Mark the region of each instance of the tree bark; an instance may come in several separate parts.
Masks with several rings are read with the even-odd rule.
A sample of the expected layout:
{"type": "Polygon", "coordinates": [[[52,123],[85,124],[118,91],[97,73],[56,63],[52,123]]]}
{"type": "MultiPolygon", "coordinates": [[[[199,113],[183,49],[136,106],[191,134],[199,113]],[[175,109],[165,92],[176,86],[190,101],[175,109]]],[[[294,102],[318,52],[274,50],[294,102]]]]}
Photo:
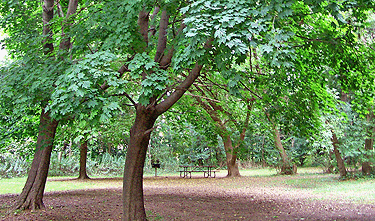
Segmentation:
{"type": "Polygon", "coordinates": [[[339,144],[336,134],[332,131],[332,137],[331,139],[333,147],[333,151],[336,158],[337,163],[340,175],[340,177],[344,178],[347,174],[347,173],[344,161],[341,156],[341,154],[338,148],[338,144],[339,144]]]}
{"type": "Polygon", "coordinates": [[[291,175],[295,173],[294,170],[293,165],[292,165],[290,160],[286,153],[285,149],[283,147],[281,140],[280,133],[276,126],[274,126],[275,145],[279,152],[280,156],[282,160],[282,164],[280,174],[285,175],[291,175]]]}
{"type": "Polygon", "coordinates": [[[33,161],[28,176],[26,183],[23,189],[14,206],[14,209],[30,209],[34,210],[44,207],[43,199],[43,195],[44,191],[49,168],[50,160],[56,129],[58,125],[58,121],[51,119],[48,112],[46,113],[43,108],[40,118],[40,121],[38,137],[33,161]]]}
{"type": "MultiPolygon", "coordinates": [[[[51,152],[52,150],[55,133],[58,123],[50,118],[49,113],[46,113],[43,108],[40,117],[38,137],[37,140],[36,149],[30,171],[29,171],[27,180],[21,194],[14,205],[14,209],[30,209],[34,210],[44,207],[43,199],[43,195],[48,172],[51,152]]],[[[54,0],[44,0],[42,16],[43,18],[43,35],[46,36],[43,43],[44,54],[49,55],[54,51],[53,41],[53,34],[51,30],[49,22],[53,19],[54,13],[54,0]]]]}
{"type": "Polygon", "coordinates": [[[87,158],[88,142],[86,139],[80,146],[80,167],[78,180],[79,179],[81,180],[90,179],[88,175],[87,174],[87,158]]]}
{"type": "MultiPolygon", "coordinates": [[[[375,133],[375,127],[372,127],[372,125],[369,129],[367,134],[369,138],[368,137],[365,141],[365,157],[364,155],[365,160],[362,163],[362,173],[365,175],[369,175],[374,172],[372,171],[374,170],[370,162],[369,161],[371,157],[367,152],[373,150],[374,137],[373,139],[373,137],[375,133]]],[[[374,114],[372,113],[371,113],[367,115],[367,122],[372,123],[372,122],[374,118],[374,114]]]]}
{"type": "MultiPolygon", "coordinates": [[[[220,132],[217,134],[222,138],[226,154],[226,160],[227,168],[228,172],[227,177],[239,177],[240,175],[237,160],[237,151],[239,147],[244,140],[246,131],[249,123],[250,116],[250,112],[252,105],[250,104],[251,100],[248,100],[246,118],[243,123],[240,130],[240,137],[236,146],[233,145],[230,133],[226,125],[226,120],[220,119],[219,112],[223,113],[236,125],[240,125],[233,117],[231,113],[227,111],[219,104],[212,100],[215,100],[217,95],[214,94],[212,90],[208,90],[207,88],[202,88],[196,85],[194,86],[203,97],[207,98],[211,95],[213,99],[205,99],[208,101],[203,101],[200,96],[194,96],[195,99],[209,115],[216,125],[220,132]]],[[[203,86],[204,83],[201,80],[200,82],[203,86]]]]}
{"type": "MultiPolygon", "coordinates": [[[[335,156],[336,160],[340,175],[340,177],[344,178],[347,174],[347,169],[346,171],[345,163],[343,159],[339,150],[339,142],[335,132],[332,130],[331,129],[332,134],[331,143],[332,141],[333,148],[333,152],[335,156]]],[[[348,102],[348,97],[346,93],[342,91],[341,94],[341,98],[340,96],[341,101],[346,102],[348,102]]]]}
{"type": "Polygon", "coordinates": [[[287,155],[285,150],[282,144],[281,139],[280,133],[278,129],[276,124],[274,123],[269,114],[270,113],[266,113],[266,116],[273,128],[275,144],[275,146],[278,150],[281,158],[282,160],[282,165],[280,169],[280,174],[285,175],[291,175],[297,173],[297,167],[294,165],[292,165],[291,161],[287,155]]]}
{"type": "Polygon", "coordinates": [[[123,220],[131,221],[132,220],[147,220],[144,207],[143,186],[143,169],[151,133],[155,122],[158,116],[154,108],[147,108],[137,104],[136,113],[136,119],[130,131],[130,141],[127,152],[125,166],[123,184],[123,209],[124,213],[123,220]]]}
{"type": "Polygon", "coordinates": [[[226,160],[227,168],[228,174],[227,172],[227,177],[239,177],[240,175],[240,174],[237,161],[237,156],[235,152],[235,148],[233,146],[232,141],[230,135],[221,135],[223,142],[226,154],[226,160]]]}

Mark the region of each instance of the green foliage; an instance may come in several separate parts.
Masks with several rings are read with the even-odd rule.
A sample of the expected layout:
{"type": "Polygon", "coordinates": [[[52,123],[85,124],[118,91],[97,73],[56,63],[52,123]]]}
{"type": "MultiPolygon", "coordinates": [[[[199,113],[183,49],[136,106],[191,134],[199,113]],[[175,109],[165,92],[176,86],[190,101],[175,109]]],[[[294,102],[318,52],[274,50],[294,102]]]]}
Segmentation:
{"type": "Polygon", "coordinates": [[[111,63],[115,62],[119,59],[115,55],[107,51],[106,51],[88,55],[83,59],[74,64],[55,82],[56,88],[53,94],[48,108],[53,116],[59,117],[64,116],[71,116],[73,113],[78,114],[77,118],[83,120],[99,118],[101,122],[105,122],[112,117],[115,111],[121,109],[117,98],[106,93],[100,88],[103,85],[114,86],[116,89],[112,92],[121,94],[124,90],[124,86],[127,81],[119,78],[118,79],[119,73],[112,68],[111,63]]]}
{"type": "Polygon", "coordinates": [[[99,174],[115,176],[119,176],[123,174],[123,167],[125,164],[125,158],[122,156],[113,156],[107,153],[103,153],[98,159],[97,157],[97,161],[93,166],[91,171],[95,174],[99,174]]]}
{"type": "Polygon", "coordinates": [[[142,90],[141,88],[139,99],[138,97],[138,102],[144,105],[147,105],[151,97],[158,96],[164,91],[166,87],[169,83],[168,72],[164,70],[158,68],[158,63],[152,60],[146,52],[141,54],[137,54],[129,64],[129,68],[132,72],[131,79],[140,79],[143,73],[148,73],[148,77],[142,80],[141,82],[142,90]]]}
{"type": "MultiPolygon", "coordinates": [[[[168,118],[164,118],[157,123],[157,129],[153,132],[154,136],[151,138],[148,158],[149,162],[146,162],[146,168],[150,165],[152,160],[158,159],[162,165],[162,169],[169,171],[174,171],[178,170],[178,166],[184,164],[194,164],[201,160],[206,165],[210,164],[215,165],[217,164],[217,160],[214,155],[216,151],[211,140],[205,136],[205,132],[195,127],[182,119],[177,115],[172,112],[167,114],[168,118]],[[168,122],[165,120],[168,119],[168,122]]],[[[217,142],[217,139],[213,142],[217,142]]]]}
{"type": "MultiPolygon", "coordinates": [[[[65,157],[63,157],[61,153],[53,152],[51,155],[51,159],[49,171],[48,175],[51,176],[57,176],[74,175],[78,173],[79,169],[79,156],[75,155],[69,155],[65,157]]],[[[91,164],[88,164],[88,165],[90,169],[91,164]]]]}
{"type": "MultiPolygon", "coordinates": [[[[94,157],[89,157],[92,155],[89,153],[87,161],[87,171],[89,176],[99,176],[103,175],[110,176],[121,176],[123,172],[123,165],[125,164],[125,160],[123,156],[112,155],[108,153],[104,153],[98,156],[94,157]]],[[[49,172],[49,176],[77,176],[79,171],[79,155],[77,152],[73,152],[70,154],[62,154],[62,152],[53,152],[51,158],[51,163],[49,172]]]]}
{"type": "Polygon", "coordinates": [[[0,154],[0,178],[8,178],[21,177],[26,175],[28,171],[29,165],[30,167],[30,162],[16,154],[6,153],[4,154],[0,154]]]}
{"type": "Polygon", "coordinates": [[[13,153],[17,153],[23,157],[30,158],[26,155],[32,154],[34,148],[32,147],[35,143],[33,137],[35,137],[37,133],[38,127],[38,119],[39,121],[37,114],[40,112],[35,112],[31,110],[26,111],[23,116],[12,115],[11,111],[4,109],[0,109],[3,112],[0,121],[0,153],[8,152],[13,153]]]}

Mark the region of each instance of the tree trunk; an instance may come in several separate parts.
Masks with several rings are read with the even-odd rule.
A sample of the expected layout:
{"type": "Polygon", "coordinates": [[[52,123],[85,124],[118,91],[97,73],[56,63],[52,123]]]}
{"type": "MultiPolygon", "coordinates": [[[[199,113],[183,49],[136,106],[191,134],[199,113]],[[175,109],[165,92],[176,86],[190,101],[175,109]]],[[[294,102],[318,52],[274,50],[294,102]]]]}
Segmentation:
{"type": "Polygon", "coordinates": [[[240,175],[239,169],[238,167],[236,151],[234,147],[233,146],[232,141],[230,135],[223,135],[222,137],[225,150],[226,154],[226,160],[227,168],[228,172],[227,177],[239,177],[240,175]]]}
{"type": "Polygon", "coordinates": [[[48,112],[46,113],[43,108],[40,118],[39,130],[34,158],[29,172],[28,177],[22,192],[18,198],[14,206],[14,209],[30,209],[34,210],[44,207],[43,200],[42,200],[49,168],[50,160],[56,129],[58,125],[58,121],[51,119],[48,112]]]}
{"type": "Polygon", "coordinates": [[[90,179],[88,175],[87,174],[87,156],[88,144],[87,146],[88,141],[86,139],[80,146],[80,167],[78,180],[79,179],[81,180],[90,179]]]}
{"type": "Polygon", "coordinates": [[[333,173],[334,167],[334,165],[332,163],[333,159],[332,155],[334,154],[333,151],[329,151],[329,156],[328,154],[329,160],[326,171],[325,172],[325,173],[329,173],[329,174],[333,173]]]}
{"type": "Polygon", "coordinates": [[[336,158],[337,163],[340,175],[340,177],[344,177],[348,174],[347,173],[344,161],[341,156],[341,154],[338,148],[338,145],[339,143],[336,135],[333,131],[332,133],[332,137],[331,139],[333,147],[333,151],[336,158]]]}
{"type": "Polygon", "coordinates": [[[129,221],[132,220],[147,220],[144,206],[143,191],[143,169],[151,133],[155,122],[158,116],[155,112],[155,110],[150,110],[143,106],[137,104],[136,119],[130,131],[130,142],[127,151],[123,182],[123,207],[124,213],[123,220],[129,221]]]}
{"type": "MultiPolygon", "coordinates": [[[[362,162],[362,173],[365,175],[369,175],[373,172],[373,168],[369,160],[371,156],[367,153],[372,150],[373,150],[373,148],[374,138],[373,138],[375,131],[375,127],[373,127],[371,126],[368,131],[368,137],[370,137],[365,140],[365,154],[364,158],[365,158],[364,162],[362,162]]],[[[367,115],[367,122],[372,123],[375,114],[371,113],[367,115]]]]}
{"type": "Polygon", "coordinates": [[[275,145],[279,152],[280,156],[282,160],[282,164],[280,174],[285,175],[290,175],[294,174],[296,169],[294,169],[289,158],[286,153],[285,149],[283,147],[281,140],[280,134],[278,129],[276,128],[278,127],[274,127],[275,145]]]}
{"type": "Polygon", "coordinates": [[[262,147],[261,151],[262,165],[263,167],[267,167],[267,163],[265,159],[264,152],[265,140],[265,136],[263,136],[262,147]]]}

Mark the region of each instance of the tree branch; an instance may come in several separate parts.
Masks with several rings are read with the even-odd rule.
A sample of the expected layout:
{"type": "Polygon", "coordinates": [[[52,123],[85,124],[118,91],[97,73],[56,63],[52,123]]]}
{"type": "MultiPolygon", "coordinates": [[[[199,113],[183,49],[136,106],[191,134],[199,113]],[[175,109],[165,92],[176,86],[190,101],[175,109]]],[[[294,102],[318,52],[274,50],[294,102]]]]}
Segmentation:
{"type": "Polygon", "coordinates": [[[52,0],[44,0],[43,10],[42,14],[43,18],[43,35],[46,36],[47,36],[43,41],[43,46],[44,52],[46,55],[51,53],[54,51],[54,47],[52,42],[53,38],[53,33],[50,27],[50,22],[53,18],[54,14],[54,9],[53,11],[54,5],[54,1],[52,0]]]}
{"type": "Polygon", "coordinates": [[[198,77],[203,66],[196,63],[195,67],[193,69],[185,79],[176,89],[173,93],[162,102],[156,106],[157,113],[160,115],[161,114],[168,110],[171,106],[177,102],[189,88],[198,77]]]}
{"type": "MultiPolygon", "coordinates": [[[[69,50],[71,46],[71,39],[70,37],[66,37],[64,31],[64,27],[63,25],[62,30],[62,40],[60,43],[59,48],[63,50],[69,50]]],[[[69,17],[77,12],[78,2],[78,0],[69,0],[68,8],[66,16],[66,19],[70,18],[69,17]]],[[[64,25],[69,26],[72,24],[70,23],[68,23],[64,25]]]]}
{"type": "MultiPolygon", "coordinates": [[[[166,69],[167,69],[171,62],[174,52],[174,47],[170,48],[172,49],[169,49],[167,54],[161,57],[161,59],[159,63],[160,64],[160,68],[165,70],[166,69]]],[[[178,33],[182,32],[182,31],[185,27],[184,23],[183,25],[182,23],[178,31],[178,33]]]]}
{"type": "MultiPolygon", "coordinates": [[[[150,17],[151,22],[153,22],[157,14],[159,13],[160,9],[159,7],[155,7],[153,11],[153,13],[150,17]]],[[[152,36],[154,36],[156,32],[156,29],[154,25],[153,25],[147,30],[150,31],[151,31],[152,36]]]]}
{"type": "Polygon", "coordinates": [[[139,30],[141,35],[143,36],[143,39],[146,44],[146,48],[148,44],[148,33],[149,17],[149,13],[144,11],[140,11],[139,14],[138,20],[138,24],[140,28],[139,30]]]}
{"type": "Polygon", "coordinates": [[[169,17],[166,10],[163,10],[161,15],[159,29],[159,33],[157,49],[154,60],[156,61],[154,62],[160,62],[161,58],[162,59],[164,52],[165,48],[166,50],[167,38],[167,33],[166,31],[168,27],[169,17]]]}

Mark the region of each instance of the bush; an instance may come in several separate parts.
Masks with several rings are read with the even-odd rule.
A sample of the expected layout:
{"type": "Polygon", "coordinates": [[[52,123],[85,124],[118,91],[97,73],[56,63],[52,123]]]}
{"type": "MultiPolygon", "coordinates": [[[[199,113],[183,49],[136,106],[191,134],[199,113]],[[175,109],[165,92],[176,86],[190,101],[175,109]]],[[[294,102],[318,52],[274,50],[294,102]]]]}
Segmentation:
{"type": "Polygon", "coordinates": [[[15,154],[7,153],[5,153],[0,155],[0,177],[2,178],[6,178],[21,177],[26,175],[31,164],[25,159],[15,154]]]}
{"type": "Polygon", "coordinates": [[[55,152],[54,151],[51,155],[51,157],[50,166],[48,175],[51,176],[68,176],[77,174],[79,170],[79,159],[76,154],[74,154],[66,156],[60,156],[59,158],[59,153],[55,152]]]}

